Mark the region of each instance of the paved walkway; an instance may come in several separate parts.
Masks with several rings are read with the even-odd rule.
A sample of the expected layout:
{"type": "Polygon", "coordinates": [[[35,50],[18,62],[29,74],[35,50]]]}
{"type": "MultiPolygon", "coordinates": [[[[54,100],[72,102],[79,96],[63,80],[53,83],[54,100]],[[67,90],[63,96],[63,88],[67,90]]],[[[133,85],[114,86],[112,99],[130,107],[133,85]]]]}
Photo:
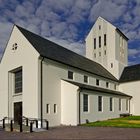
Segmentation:
{"type": "Polygon", "coordinates": [[[80,126],[76,127],[65,127],[53,128],[48,131],[42,132],[26,133],[14,132],[10,132],[0,131],[0,140],[3,139],[15,139],[13,140],[19,139],[17,140],[28,139],[56,139],[60,140],[69,139],[90,140],[88,139],[95,140],[140,140],[140,129],[134,128],[135,129],[129,128],[122,128],[100,127],[83,127],[80,126]]]}

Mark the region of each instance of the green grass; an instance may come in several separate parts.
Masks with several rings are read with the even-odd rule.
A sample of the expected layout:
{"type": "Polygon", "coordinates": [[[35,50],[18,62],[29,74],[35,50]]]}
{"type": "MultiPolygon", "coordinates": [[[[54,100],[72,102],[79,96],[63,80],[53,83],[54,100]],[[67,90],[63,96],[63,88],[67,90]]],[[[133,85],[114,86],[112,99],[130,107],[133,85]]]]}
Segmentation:
{"type": "Polygon", "coordinates": [[[83,126],[99,127],[115,127],[130,128],[140,128],[140,116],[128,116],[130,117],[125,117],[113,119],[111,119],[104,121],[90,122],[92,123],[83,124],[83,126]]]}

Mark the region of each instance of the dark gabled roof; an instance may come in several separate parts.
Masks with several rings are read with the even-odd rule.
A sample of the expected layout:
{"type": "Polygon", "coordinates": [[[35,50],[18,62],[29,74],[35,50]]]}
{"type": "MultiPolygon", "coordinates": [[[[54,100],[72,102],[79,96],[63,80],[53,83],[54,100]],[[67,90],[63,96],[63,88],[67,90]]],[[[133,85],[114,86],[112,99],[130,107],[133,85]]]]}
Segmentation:
{"type": "Polygon", "coordinates": [[[116,32],[117,30],[128,42],[129,38],[118,28],[116,28],[116,32]]]}
{"type": "Polygon", "coordinates": [[[82,90],[83,89],[87,90],[96,91],[100,92],[114,95],[118,95],[122,96],[133,97],[131,96],[126,94],[118,91],[112,90],[107,89],[99,87],[89,85],[76,82],[73,81],[63,80],[77,86],[82,90]]]}
{"type": "Polygon", "coordinates": [[[126,67],[125,67],[119,81],[122,83],[124,82],[128,82],[140,80],[140,64],[135,65],[126,67]]]}
{"type": "Polygon", "coordinates": [[[26,38],[40,54],[43,57],[48,58],[67,65],[83,70],[93,74],[101,76],[115,81],[118,81],[112,74],[107,71],[104,67],[99,64],[73,52],[53,42],[35,34],[21,27],[17,26],[17,27],[26,38]]]}

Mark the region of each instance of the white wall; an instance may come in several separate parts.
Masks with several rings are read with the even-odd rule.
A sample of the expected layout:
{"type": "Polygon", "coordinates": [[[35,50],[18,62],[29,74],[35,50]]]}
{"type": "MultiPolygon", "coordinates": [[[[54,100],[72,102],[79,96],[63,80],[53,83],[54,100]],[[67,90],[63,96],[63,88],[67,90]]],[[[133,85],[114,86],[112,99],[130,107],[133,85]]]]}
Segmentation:
{"type": "Polygon", "coordinates": [[[129,112],[129,108],[127,112],[126,107],[126,99],[128,99],[127,97],[112,95],[110,95],[106,93],[101,93],[94,91],[82,91],[81,94],[80,99],[81,97],[81,109],[80,107],[81,113],[81,123],[86,123],[86,120],[90,121],[88,122],[92,122],[96,121],[109,119],[113,118],[117,118],[121,116],[119,115],[123,113],[127,113],[129,112]],[[87,94],[89,98],[89,111],[87,112],[83,112],[83,94],[87,94]],[[103,111],[99,112],[98,109],[98,96],[102,96],[103,104],[103,111]],[[110,109],[109,102],[109,98],[112,97],[113,99],[113,111],[108,110],[110,109]],[[122,109],[123,110],[119,111],[119,98],[121,98],[122,102],[122,109]]]}
{"type": "Polygon", "coordinates": [[[13,117],[13,106],[14,102],[17,102],[22,101],[23,103],[23,114],[24,116],[37,118],[39,117],[38,110],[38,83],[38,59],[39,55],[38,53],[27,40],[18,29],[15,25],[9,40],[3,57],[1,62],[0,75],[1,79],[0,80],[0,106],[2,107],[0,110],[0,118],[4,117],[5,116],[13,117]],[[13,87],[12,74],[10,71],[17,68],[22,66],[23,74],[23,89],[22,93],[15,95],[14,92],[13,87]],[[18,47],[16,51],[12,50],[13,43],[17,43],[18,47]],[[9,97],[9,102],[8,100],[9,97]]]}
{"type": "Polygon", "coordinates": [[[130,95],[134,98],[131,99],[131,110],[130,108],[131,114],[136,115],[140,115],[140,89],[139,91],[140,85],[140,81],[133,81],[131,82],[121,83],[119,87],[121,91],[125,91],[125,93],[130,95]]]}
{"type": "Polygon", "coordinates": [[[124,68],[127,64],[127,41],[121,34],[116,31],[116,27],[112,25],[112,24],[100,17],[98,17],[98,18],[90,31],[86,38],[86,57],[96,62],[101,64],[103,66],[113,75],[118,79],[119,79],[122,72],[124,68]],[[123,44],[120,48],[120,35],[122,36],[123,40],[123,44]],[[106,42],[106,47],[104,44],[104,35],[105,33],[107,37],[106,42]],[[99,48],[99,36],[101,36],[101,48],[99,48]],[[96,49],[94,49],[94,38],[96,38],[96,49]],[[120,57],[120,51],[123,52],[124,52],[124,56],[122,58],[122,54],[120,57]],[[99,52],[101,52],[101,56],[99,56],[99,52]],[[113,67],[111,67],[111,62],[113,65],[113,67]],[[99,26],[101,26],[101,29],[99,29],[99,26]],[[106,50],[106,55],[105,53],[106,50]],[[96,53],[96,58],[95,56],[96,53]]]}
{"type": "Polygon", "coordinates": [[[79,110],[78,105],[79,107],[78,102],[79,104],[78,99],[78,88],[80,88],[76,86],[64,81],[61,81],[61,123],[64,125],[76,125],[79,123],[78,112],[79,110]]]}

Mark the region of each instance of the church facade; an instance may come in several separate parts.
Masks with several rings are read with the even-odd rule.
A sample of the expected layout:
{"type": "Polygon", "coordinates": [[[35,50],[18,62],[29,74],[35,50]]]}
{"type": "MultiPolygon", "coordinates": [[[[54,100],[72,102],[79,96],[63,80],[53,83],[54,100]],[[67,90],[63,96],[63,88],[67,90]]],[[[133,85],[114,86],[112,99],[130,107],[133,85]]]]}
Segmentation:
{"type": "Polygon", "coordinates": [[[41,127],[43,124],[43,119],[48,119],[50,126],[69,125],[76,125],[84,123],[113,118],[117,118],[122,114],[129,113],[135,115],[140,115],[139,104],[139,86],[140,74],[139,73],[140,65],[131,66],[127,66],[127,44],[128,38],[117,28],[103,18],[99,17],[92,28],[86,39],[86,58],[69,50],[53,42],[43,38],[23,28],[16,25],[14,26],[1,61],[0,68],[0,118],[6,117],[10,117],[17,121],[18,117],[16,116],[24,116],[30,118],[35,118],[40,119],[41,127]]]}

